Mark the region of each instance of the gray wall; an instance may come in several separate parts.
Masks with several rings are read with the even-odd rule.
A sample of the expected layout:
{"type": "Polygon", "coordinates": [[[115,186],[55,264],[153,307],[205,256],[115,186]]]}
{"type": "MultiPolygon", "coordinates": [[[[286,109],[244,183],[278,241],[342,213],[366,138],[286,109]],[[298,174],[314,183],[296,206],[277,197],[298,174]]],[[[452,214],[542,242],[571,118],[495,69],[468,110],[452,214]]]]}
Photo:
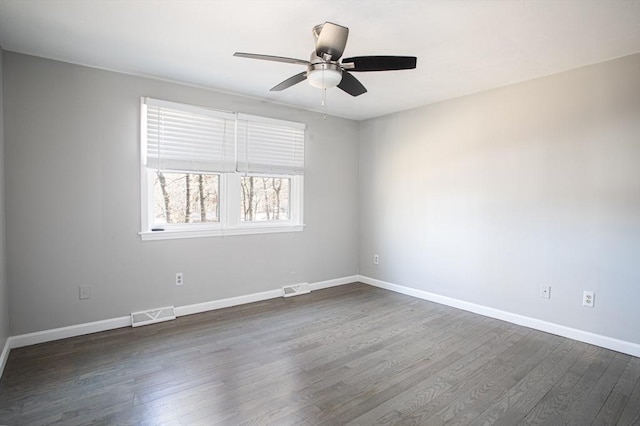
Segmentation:
{"type": "Polygon", "coordinates": [[[640,55],[635,55],[495,90],[362,122],[360,132],[360,273],[369,277],[640,344],[640,197],[640,55]],[[595,309],[581,307],[582,290],[595,290],[595,309]],[[539,299],[540,285],[552,285],[551,300],[539,299]],[[380,266],[372,265],[373,254],[380,254],[380,266]]]}
{"type": "Polygon", "coordinates": [[[11,313],[11,335],[121,316],[133,311],[168,305],[179,306],[275,289],[287,283],[322,281],[357,274],[358,122],[312,113],[232,95],[6,52],[4,57],[5,105],[7,260],[11,313]],[[139,111],[141,95],[307,123],[305,191],[305,231],[293,233],[140,242],[139,111]],[[92,286],[91,300],[78,300],[78,285],[92,286]],[[175,272],[184,272],[185,286],[175,287],[175,272]]]}
{"type": "Polygon", "coordinates": [[[9,306],[6,269],[5,229],[4,174],[4,137],[3,86],[3,72],[2,74],[4,50],[0,47],[0,353],[4,347],[9,334],[9,306]]]}

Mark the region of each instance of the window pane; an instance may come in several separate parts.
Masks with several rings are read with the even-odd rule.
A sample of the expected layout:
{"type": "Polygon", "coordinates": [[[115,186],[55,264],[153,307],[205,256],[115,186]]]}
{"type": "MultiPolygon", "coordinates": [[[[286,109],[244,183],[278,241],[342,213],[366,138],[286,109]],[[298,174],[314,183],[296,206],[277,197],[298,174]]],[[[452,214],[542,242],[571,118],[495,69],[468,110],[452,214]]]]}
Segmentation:
{"type": "Polygon", "coordinates": [[[254,221],[281,221],[290,219],[289,201],[290,197],[290,178],[259,176],[247,176],[241,178],[241,219],[243,222],[254,221]]]}
{"type": "Polygon", "coordinates": [[[178,173],[155,171],[154,176],[154,225],[171,224],[217,222],[219,221],[219,174],[178,173]]]}

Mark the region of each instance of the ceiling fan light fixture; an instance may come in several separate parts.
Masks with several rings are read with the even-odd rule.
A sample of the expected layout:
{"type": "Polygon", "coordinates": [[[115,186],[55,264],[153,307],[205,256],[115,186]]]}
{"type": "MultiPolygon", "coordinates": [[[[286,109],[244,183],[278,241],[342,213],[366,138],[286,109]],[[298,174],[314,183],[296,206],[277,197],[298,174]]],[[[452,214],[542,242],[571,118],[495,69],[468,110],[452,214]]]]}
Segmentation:
{"type": "Polygon", "coordinates": [[[342,81],[342,71],[338,65],[330,63],[317,63],[310,65],[307,75],[307,79],[311,86],[318,88],[327,89],[337,86],[342,81]]]}

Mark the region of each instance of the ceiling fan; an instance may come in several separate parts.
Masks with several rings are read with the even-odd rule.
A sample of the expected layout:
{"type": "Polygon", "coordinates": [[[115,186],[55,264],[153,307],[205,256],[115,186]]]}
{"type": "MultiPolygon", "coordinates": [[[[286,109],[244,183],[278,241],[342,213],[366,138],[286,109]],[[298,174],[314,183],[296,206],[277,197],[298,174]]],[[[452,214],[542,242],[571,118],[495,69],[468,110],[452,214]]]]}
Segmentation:
{"type": "Polygon", "coordinates": [[[350,72],[358,72],[383,71],[412,69],[416,68],[417,57],[408,56],[364,56],[345,58],[339,62],[346,45],[349,29],[343,26],[329,22],[314,27],[312,32],[316,41],[315,49],[311,54],[310,61],[285,57],[237,52],[233,56],[294,64],[307,66],[307,70],[287,79],[270,89],[272,91],[281,91],[301,82],[306,79],[312,86],[325,89],[336,86],[352,96],[358,96],[368,91],[350,72]]]}

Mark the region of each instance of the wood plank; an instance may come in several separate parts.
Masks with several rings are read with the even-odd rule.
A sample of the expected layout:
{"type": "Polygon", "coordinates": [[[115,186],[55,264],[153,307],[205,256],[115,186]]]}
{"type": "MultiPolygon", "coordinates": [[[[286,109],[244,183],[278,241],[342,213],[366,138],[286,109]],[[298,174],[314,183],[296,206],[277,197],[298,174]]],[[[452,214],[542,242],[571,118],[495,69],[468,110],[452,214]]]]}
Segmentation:
{"type": "Polygon", "coordinates": [[[617,425],[620,417],[628,405],[636,406],[640,406],[640,396],[636,399],[631,399],[634,388],[640,378],[640,358],[632,357],[617,382],[604,404],[601,406],[597,416],[593,422],[594,425],[617,425]]]}
{"type": "Polygon", "coordinates": [[[514,346],[512,351],[503,353],[487,364],[478,380],[473,385],[470,381],[462,389],[453,402],[442,409],[426,421],[429,425],[458,424],[468,424],[479,416],[485,408],[488,400],[494,403],[508,393],[511,388],[528,373],[552,353],[560,344],[562,340],[540,333],[532,333],[531,339],[523,339],[522,343],[514,346]]]}
{"type": "Polygon", "coordinates": [[[629,400],[633,403],[628,403],[622,413],[618,421],[618,425],[640,425],[640,404],[636,403],[640,400],[640,379],[636,381],[636,386],[631,394],[629,400]]]}
{"type": "MultiPolygon", "coordinates": [[[[492,357],[482,357],[459,376],[445,378],[445,386],[435,387],[435,393],[433,387],[429,388],[430,393],[428,398],[423,398],[419,404],[413,403],[410,409],[399,410],[400,416],[398,421],[408,424],[442,424],[453,421],[457,415],[462,414],[469,408],[473,409],[473,405],[477,405],[476,399],[481,396],[488,397],[494,392],[500,391],[500,386],[496,386],[504,376],[508,374],[514,369],[515,365],[523,362],[543,344],[541,339],[532,338],[531,333],[528,333],[508,347],[503,346],[502,351],[492,351],[492,357]]],[[[470,417],[476,417],[471,410],[470,417]]]]}
{"type": "Polygon", "coordinates": [[[574,397],[573,392],[578,389],[580,380],[592,364],[597,362],[600,356],[613,353],[603,349],[588,345],[581,345],[583,350],[581,355],[568,370],[545,395],[530,411],[524,419],[522,423],[529,424],[546,424],[556,422],[560,422],[559,416],[565,413],[574,397]]]}
{"type": "Polygon", "coordinates": [[[617,352],[605,372],[598,381],[598,382],[590,386],[589,393],[585,398],[578,399],[574,405],[567,413],[565,417],[568,425],[579,426],[587,424],[597,417],[598,412],[603,405],[628,364],[631,356],[617,352]]]}

